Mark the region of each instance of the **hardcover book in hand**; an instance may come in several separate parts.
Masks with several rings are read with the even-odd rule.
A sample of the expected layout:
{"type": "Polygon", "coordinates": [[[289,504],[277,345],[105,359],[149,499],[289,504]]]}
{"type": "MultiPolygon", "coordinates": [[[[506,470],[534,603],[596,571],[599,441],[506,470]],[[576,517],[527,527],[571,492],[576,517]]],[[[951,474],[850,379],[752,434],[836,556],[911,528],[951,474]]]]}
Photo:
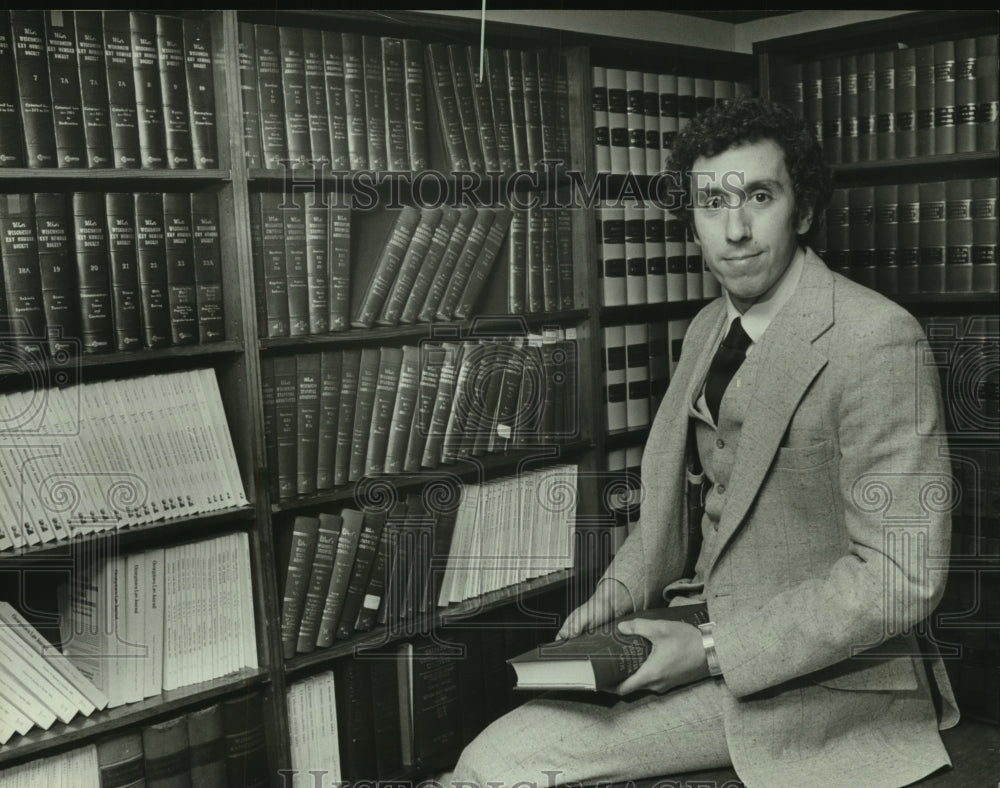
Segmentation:
{"type": "Polygon", "coordinates": [[[647,638],[637,635],[625,635],[617,630],[617,623],[635,619],[682,621],[696,626],[709,621],[706,603],[696,603],[641,611],[624,616],[602,630],[583,634],[573,638],[540,645],[508,660],[516,675],[515,689],[532,690],[576,689],[593,691],[610,690],[636,671],[650,654],[653,645],[647,638]]]}

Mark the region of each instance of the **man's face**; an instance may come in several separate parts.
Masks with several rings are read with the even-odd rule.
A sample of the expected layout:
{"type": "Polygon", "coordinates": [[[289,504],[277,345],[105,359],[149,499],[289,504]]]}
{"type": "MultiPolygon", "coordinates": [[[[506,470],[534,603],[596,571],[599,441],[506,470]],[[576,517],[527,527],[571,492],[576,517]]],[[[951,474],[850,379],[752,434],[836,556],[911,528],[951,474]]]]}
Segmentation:
{"type": "Polygon", "coordinates": [[[701,243],[704,259],[740,311],[744,311],[782,276],[797,250],[797,234],[808,230],[812,214],[809,210],[800,218],[797,214],[792,185],[781,148],[770,139],[735,146],[715,156],[697,158],[692,168],[694,179],[694,229],[701,243]]]}

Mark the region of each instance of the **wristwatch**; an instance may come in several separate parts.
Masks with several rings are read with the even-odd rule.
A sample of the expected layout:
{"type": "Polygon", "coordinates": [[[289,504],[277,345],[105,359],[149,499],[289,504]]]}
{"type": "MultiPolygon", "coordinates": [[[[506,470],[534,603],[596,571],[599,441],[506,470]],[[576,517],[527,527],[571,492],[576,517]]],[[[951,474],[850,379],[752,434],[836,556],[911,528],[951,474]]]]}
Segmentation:
{"type": "Polygon", "coordinates": [[[710,622],[697,625],[702,637],[702,642],[705,653],[710,675],[714,677],[722,675],[722,672],[715,646],[713,630],[714,624],[710,622]]]}

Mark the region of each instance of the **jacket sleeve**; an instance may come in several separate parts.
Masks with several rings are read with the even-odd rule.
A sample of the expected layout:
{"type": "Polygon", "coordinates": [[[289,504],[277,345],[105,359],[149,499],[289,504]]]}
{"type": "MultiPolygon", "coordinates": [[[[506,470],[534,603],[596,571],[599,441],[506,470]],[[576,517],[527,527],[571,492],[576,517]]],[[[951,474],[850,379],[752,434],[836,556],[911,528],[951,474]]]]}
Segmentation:
{"type": "MultiPolygon", "coordinates": [[[[830,409],[839,450],[830,467],[836,475],[834,492],[841,504],[821,515],[846,534],[844,554],[829,566],[804,568],[802,580],[791,583],[761,608],[742,615],[735,613],[715,622],[715,642],[725,681],[734,695],[745,696],[839,663],[909,630],[935,608],[943,592],[947,567],[934,564],[950,553],[950,509],[954,502],[950,470],[944,450],[944,430],[937,369],[920,356],[922,332],[914,319],[900,310],[892,310],[884,317],[873,317],[858,340],[851,375],[828,367],[823,374],[839,374],[840,402],[830,409]]],[[[754,522],[750,527],[766,527],[766,523],[754,522]]]]}

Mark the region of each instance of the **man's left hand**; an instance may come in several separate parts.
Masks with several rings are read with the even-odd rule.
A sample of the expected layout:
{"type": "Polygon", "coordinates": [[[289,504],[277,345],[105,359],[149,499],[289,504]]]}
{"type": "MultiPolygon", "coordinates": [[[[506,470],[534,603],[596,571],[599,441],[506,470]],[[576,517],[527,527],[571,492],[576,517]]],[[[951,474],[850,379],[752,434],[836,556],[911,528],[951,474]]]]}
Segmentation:
{"type": "Polygon", "coordinates": [[[639,618],[619,624],[621,634],[640,635],[648,639],[652,644],[651,653],[639,669],[611,691],[620,696],[641,690],[663,693],[682,685],[708,678],[710,674],[700,631],[693,625],[675,621],[658,621],[639,618]]]}

